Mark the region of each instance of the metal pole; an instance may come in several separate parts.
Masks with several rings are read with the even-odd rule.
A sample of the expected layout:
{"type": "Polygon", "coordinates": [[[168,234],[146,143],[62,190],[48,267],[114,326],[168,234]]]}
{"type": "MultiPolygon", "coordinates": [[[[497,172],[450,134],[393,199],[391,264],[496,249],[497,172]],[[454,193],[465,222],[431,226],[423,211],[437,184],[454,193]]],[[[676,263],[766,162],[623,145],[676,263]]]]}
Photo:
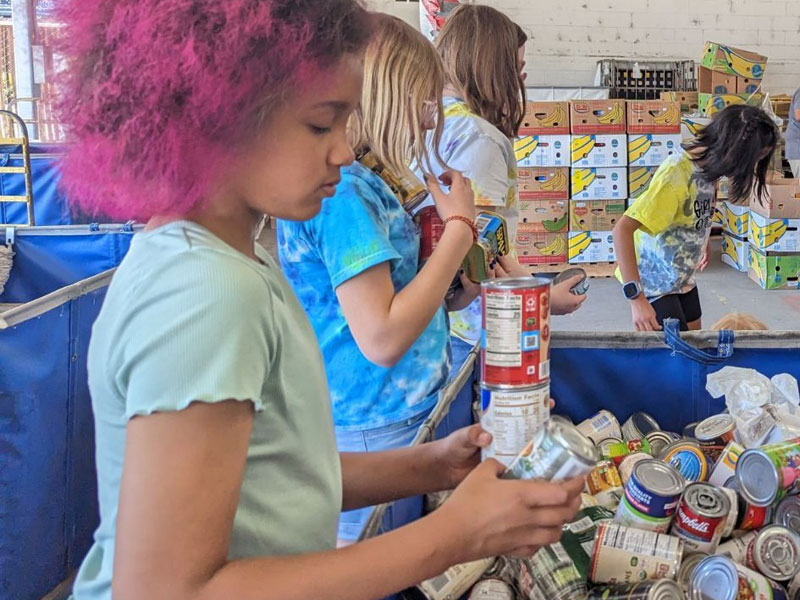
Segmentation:
{"type": "MultiPolygon", "coordinates": [[[[12,21],[14,44],[15,82],[15,98],[29,98],[38,97],[34,77],[34,61],[33,52],[34,30],[34,21],[35,15],[32,0],[12,0],[12,21]]],[[[17,111],[23,119],[30,124],[28,128],[31,139],[38,139],[38,130],[33,122],[35,109],[32,102],[20,102],[17,111]]]]}

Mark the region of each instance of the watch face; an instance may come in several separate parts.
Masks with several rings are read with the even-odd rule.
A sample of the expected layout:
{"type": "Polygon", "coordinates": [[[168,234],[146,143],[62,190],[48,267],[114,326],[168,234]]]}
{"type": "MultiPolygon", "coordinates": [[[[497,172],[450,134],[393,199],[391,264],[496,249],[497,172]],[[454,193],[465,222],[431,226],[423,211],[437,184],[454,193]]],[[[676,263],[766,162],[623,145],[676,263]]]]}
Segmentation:
{"type": "Polygon", "coordinates": [[[635,282],[631,282],[624,285],[623,288],[624,295],[629,299],[633,299],[637,297],[640,293],[640,289],[635,282]]]}

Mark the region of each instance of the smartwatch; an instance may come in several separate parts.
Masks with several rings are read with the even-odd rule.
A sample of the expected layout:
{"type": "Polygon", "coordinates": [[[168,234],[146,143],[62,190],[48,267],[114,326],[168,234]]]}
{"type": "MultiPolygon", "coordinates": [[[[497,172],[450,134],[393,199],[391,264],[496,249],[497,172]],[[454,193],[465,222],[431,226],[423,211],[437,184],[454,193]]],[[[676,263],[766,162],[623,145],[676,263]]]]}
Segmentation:
{"type": "Polygon", "coordinates": [[[624,284],[623,287],[623,292],[625,296],[628,300],[633,300],[639,297],[642,293],[643,289],[639,281],[632,281],[624,284]]]}

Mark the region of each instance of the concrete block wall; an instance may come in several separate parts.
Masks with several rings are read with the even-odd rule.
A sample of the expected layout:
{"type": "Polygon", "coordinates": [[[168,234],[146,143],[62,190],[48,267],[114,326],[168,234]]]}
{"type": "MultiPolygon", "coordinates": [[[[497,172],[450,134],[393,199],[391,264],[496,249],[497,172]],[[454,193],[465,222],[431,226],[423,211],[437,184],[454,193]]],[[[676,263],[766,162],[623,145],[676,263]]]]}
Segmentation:
{"type": "MultiPolygon", "coordinates": [[[[800,0],[482,0],[487,4],[505,12],[528,32],[530,39],[526,52],[529,85],[593,85],[597,60],[608,58],[662,59],[700,59],[705,40],[712,40],[758,52],[769,57],[764,89],[772,93],[790,93],[800,87],[800,0]]],[[[393,0],[369,0],[368,4],[375,9],[394,14],[419,27],[418,3],[393,0]]]]}

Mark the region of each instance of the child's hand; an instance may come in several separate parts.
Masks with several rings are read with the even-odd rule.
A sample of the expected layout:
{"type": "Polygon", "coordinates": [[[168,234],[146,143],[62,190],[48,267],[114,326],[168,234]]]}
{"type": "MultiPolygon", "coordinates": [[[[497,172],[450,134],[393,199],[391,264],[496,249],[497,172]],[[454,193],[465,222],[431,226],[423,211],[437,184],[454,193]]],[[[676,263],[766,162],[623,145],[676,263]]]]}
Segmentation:
{"type": "Polygon", "coordinates": [[[704,271],[708,266],[710,262],[711,247],[711,243],[710,238],[706,245],[699,263],[697,268],[701,271],[704,271]]]}
{"type": "Polygon", "coordinates": [[[584,295],[576,295],[571,292],[571,288],[579,284],[584,277],[580,274],[563,281],[551,287],[551,313],[554,315],[567,315],[579,309],[588,296],[584,295]]]}
{"type": "Polygon", "coordinates": [[[477,213],[474,196],[470,180],[457,171],[446,171],[439,178],[442,184],[449,186],[449,193],[445,193],[438,181],[432,177],[426,177],[426,182],[436,207],[439,216],[443,221],[452,216],[463,216],[471,221],[475,220],[477,213]]]}
{"type": "Polygon", "coordinates": [[[650,303],[644,296],[640,296],[631,302],[631,307],[634,324],[636,331],[657,331],[663,329],[658,322],[656,312],[650,303]]]}

